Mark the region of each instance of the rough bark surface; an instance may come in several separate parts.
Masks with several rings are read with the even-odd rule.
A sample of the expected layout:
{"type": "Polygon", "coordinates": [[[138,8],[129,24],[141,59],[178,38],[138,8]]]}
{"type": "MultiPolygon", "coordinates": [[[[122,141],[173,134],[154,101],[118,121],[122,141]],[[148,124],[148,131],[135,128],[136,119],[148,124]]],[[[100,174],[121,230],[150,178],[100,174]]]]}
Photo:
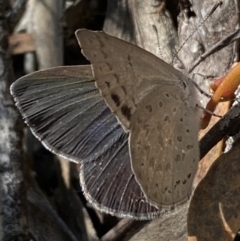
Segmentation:
{"type": "Polygon", "coordinates": [[[12,97],[9,92],[10,85],[13,80],[13,75],[11,59],[8,50],[8,41],[9,27],[7,19],[8,1],[1,1],[0,6],[0,14],[1,18],[0,23],[0,70],[0,142],[0,208],[0,240],[6,241],[9,240],[30,240],[31,236],[30,236],[28,227],[26,197],[26,185],[24,181],[24,166],[22,148],[22,122],[17,110],[16,109],[12,97]]]}

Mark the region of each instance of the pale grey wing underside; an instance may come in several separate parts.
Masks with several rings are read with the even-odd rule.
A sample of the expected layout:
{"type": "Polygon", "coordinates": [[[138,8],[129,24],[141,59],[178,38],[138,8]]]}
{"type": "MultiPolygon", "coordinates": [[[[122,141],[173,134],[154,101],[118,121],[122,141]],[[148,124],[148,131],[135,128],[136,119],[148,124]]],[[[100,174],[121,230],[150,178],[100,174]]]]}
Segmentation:
{"type": "Polygon", "coordinates": [[[142,100],[154,87],[154,86],[159,84],[159,77],[164,80],[175,82],[184,77],[185,78],[183,74],[175,69],[171,66],[147,51],[129,43],[101,32],[95,32],[87,30],[77,30],[76,36],[82,49],[84,56],[91,62],[94,76],[96,80],[96,84],[110,109],[115,113],[120,123],[125,130],[129,130],[131,123],[131,117],[138,105],[142,100]]]}
{"type": "Polygon", "coordinates": [[[159,86],[145,98],[132,117],[133,124],[131,129],[130,140],[130,150],[132,162],[132,169],[134,170],[135,176],[149,202],[158,206],[165,207],[173,207],[186,201],[191,194],[193,179],[197,170],[199,158],[198,138],[199,122],[196,107],[193,103],[189,103],[189,99],[181,85],[172,85],[170,82],[169,85],[159,86]]]}
{"type": "Polygon", "coordinates": [[[102,32],[96,32],[85,30],[79,30],[76,34],[83,53],[87,59],[91,62],[94,76],[96,80],[96,85],[99,89],[101,94],[110,108],[126,131],[130,131],[131,139],[130,151],[131,155],[132,169],[136,176],[136,178],[148,200],[159,207],[166,206],[173,206],[184,202],[190,196],[192,183],[198,164],[198,140],[197,136],[199,127],[198,115],[196,109],[197,100],[194,88],[191,82],[183,74],[152,54],[134,45],[108,35],[102,32]],[[169,123],[164,119],[158,118],[165,115],[170,118],[169,123]],[[160,124],[165,125],[163,129],[156,131],[160,124]],[[163,107],[156,107],[156,103],[162,103],[163,107]],[[171,115],[171,109],[175,108],[175,115],[171,115]],[[168,138],[172,141],[172,145],[168,145],[168,138]],[[150,113],[147,109],[156,108],[150,113]],[[154,173],[157,166],[159,168],[154,173]],[[177,138],[182,139],[179,142],[177,138]]]}

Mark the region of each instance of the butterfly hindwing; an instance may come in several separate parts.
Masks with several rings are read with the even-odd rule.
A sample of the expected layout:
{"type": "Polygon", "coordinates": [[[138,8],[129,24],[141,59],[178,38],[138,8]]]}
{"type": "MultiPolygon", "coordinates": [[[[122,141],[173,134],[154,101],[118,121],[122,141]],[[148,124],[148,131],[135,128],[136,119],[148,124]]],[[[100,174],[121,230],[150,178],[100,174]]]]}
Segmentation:
{"type": "Polygon", "coordinates": [[[136,178],[142,189],[148,201],[153,204],[163,207],[173,207],[187,201],[191,193],[193,179],[197,170],[199,157],[198,142],[198,122],[196,117],[196,108],[191,108],[184,96],[181,84],[169,87],[168,85],[158,87],[151,93],[133,115],[132,119],[135,124],[131,127],[130,142],[130,150],[132,162],[132,168],[135,174],[136,178]],[[194,119],[189,119],[190,115],[194,119]]]}
{"type": "MultiPolygon", "coordinates": [[[[130,165],[128,142],[128,134],[124,133],[119,142],[113,145],[109,150],[98,157],[95,161],[84,163],[81,168],[81,181],[85,195],[90,202],[97,208],[108,213],[121,217],[133,218],[142,220],[151,219],[164,213],[164,210],[158,209],[151,205],[146,199],[140,187],[136,181],[130,165]]],[[[124,130],[119,126],[122,132],[124,130]]]]}
{"type": "Polygon", "coordinates": [[[119,136],[114,134],[114,130],[118,125],[115,118],[111,113],[100,96],[98,91],[95,86],[90,66],[75,66],[73,67],[59,67],[30,74],[19,79],[12,85],[11,90],[18,107],[26,122],[40,141],[50,150],[67,158],[77,162],[81,160],[91,160],[105,151],[106,148],[118,140],[119,136]]]}

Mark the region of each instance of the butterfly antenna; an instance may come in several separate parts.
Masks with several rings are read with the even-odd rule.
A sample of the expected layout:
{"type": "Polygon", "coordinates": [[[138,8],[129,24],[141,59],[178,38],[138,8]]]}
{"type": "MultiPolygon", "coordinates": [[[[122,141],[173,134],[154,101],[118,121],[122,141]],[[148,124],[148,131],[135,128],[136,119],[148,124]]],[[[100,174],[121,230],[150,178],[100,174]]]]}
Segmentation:
{"type": "Polygon", "coordinates": [[[175,56],[174,57],[172,63],[176,57],[186,43],[193,35],[202,25],[215,11],[218,7],[222,5],[224,3],[221,1],[217,1],[219,2],[215,4],[211,10],[206,16],[195,29],[192,33],[192,34],[187,37],[187,38],[182,44],[179,48],[175,56]]]}
{"type": "Polygon", "coordinates": [[[157,43],[159,54],[161,59],[163,59],[163,55],[161,51],[159,38],[158,35],[157,27],[154,25],[152,25],[152,27],[156,35],[157,39],[157,43]]]}
{"type": "Polygon", "coordinates": [[[193,74],[193,78],[189,78],[189,79],[198,90],[200,93],[201,94],[209,98],[210,98],[212,97],[213,96],[209,94],[202,89],[201,88],[193,79],[194,79],[194,75],[196,74],[193,74]]]}

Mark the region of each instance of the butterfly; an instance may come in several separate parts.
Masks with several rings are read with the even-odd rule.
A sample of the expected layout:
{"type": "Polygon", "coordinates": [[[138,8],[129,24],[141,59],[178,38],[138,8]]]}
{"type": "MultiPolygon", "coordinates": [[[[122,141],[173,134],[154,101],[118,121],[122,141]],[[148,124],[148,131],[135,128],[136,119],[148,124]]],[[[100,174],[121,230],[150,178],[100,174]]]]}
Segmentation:
{"type": "Polygon", "coordinates": [[[136,46],[100,31],[95,32],[83,29],[77,31],[76,35],[84,56],[91,62],[91,66],[72,66],[58,67],[36,72],[25,76],[17,80],[11,87],[11,92],[24,119],[34,134],[43,144],[47,149],[56,154],[75,162],[81,163],[80,174],[80,181],[87,200],[95,207],[107,213],[121,217],[125,217],[137,219],[151,219],[187,201],[191,195],[193,179],[197,170],[199,158],[198,133],[200,122],[197,95],[194,85],[189,78],[162,60],[150,53],[136,46]]]}

